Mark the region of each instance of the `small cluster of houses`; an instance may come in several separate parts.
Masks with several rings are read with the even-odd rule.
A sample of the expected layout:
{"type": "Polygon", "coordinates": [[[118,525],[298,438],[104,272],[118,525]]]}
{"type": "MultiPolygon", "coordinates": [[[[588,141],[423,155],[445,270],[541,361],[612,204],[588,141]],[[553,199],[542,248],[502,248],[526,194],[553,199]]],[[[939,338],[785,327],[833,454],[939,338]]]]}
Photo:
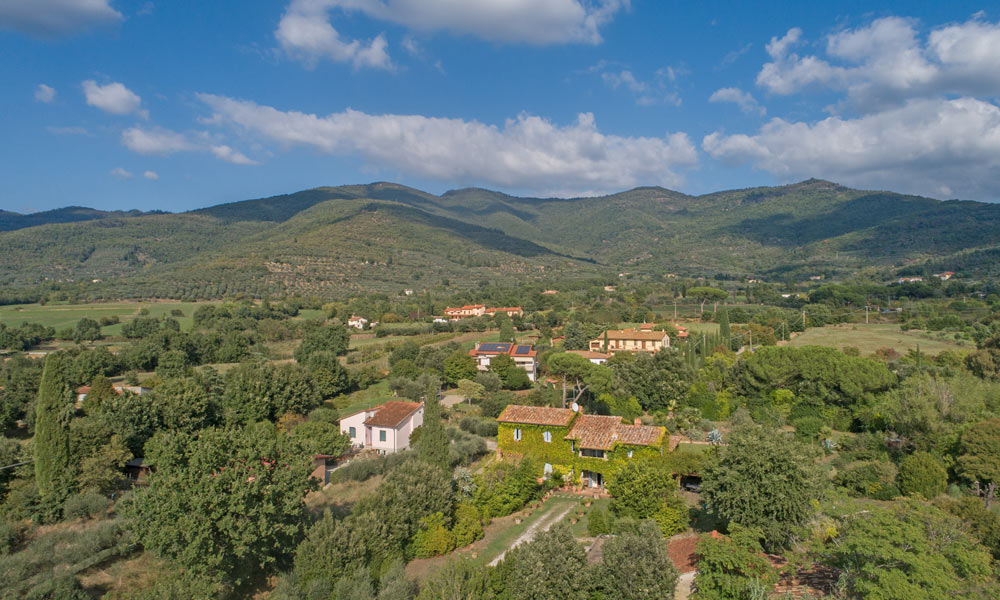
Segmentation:
{"type": "Polygon", "coordinates": [[[514,307],[487,307],[482,304],[477,304],[458,307],[445,307],[443,316],[452,321],[467,318],[486,316],[492,317],[499,313],[503,313],[510,317],[519,316],[523,316],[524,312],[520,306],[514,307]]]}

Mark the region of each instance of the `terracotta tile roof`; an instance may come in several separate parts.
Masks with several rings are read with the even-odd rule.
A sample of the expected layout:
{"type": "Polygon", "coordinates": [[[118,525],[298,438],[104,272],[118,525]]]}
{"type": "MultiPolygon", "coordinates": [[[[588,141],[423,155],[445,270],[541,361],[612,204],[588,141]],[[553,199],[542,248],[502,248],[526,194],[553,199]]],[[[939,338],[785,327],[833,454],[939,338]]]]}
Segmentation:
{"type": "Polygon", "coordinates": [[[565,352],[575,354],[588,359],[608,359],[612,356],[609,354],[586,350],[568,350],[565,352]]]}
{"type": "Polygon", "coordinates": [[[628,425],[621,422],[621,418],[617,416],[589,415],[579,415],[566,438],[578,441],[581,448],[610,450],[618,443],[633,445],[654,446],[660,442],[665,431],[662,427],[638,425],[628,425]]]}
{"type": "Polygon", "coordinates": [[[473,357],[480,356],[506,354],[518,357],[536,357],[537,351],[530,345],[506,343],[489,343],[480,343],[474,348],[469,350],[469,355],[473,357]]]}
{"type": "Polygon", "coordinates": [[[390,401],[376,408],[375,414],[364,422],[365,425],[372,426],[396,428],[408,417],[422,406],[422,403],[397,401],[390,401]]]}
{"type": "Polygon", "coordinates": [[[517,405],[511,404],[506,407],[496,421],[500,422],[545,425],[565,427],[569,425],[575,414],[571,409],[517,405]]]}

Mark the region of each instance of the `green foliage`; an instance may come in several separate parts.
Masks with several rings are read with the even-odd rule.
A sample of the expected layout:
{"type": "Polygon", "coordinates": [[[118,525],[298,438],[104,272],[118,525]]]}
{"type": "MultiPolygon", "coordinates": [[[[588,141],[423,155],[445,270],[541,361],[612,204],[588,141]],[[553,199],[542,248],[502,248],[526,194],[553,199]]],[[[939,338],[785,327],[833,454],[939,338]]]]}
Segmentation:
{"type": "Polygon", "coordinates": [[[350,437],[340,432],[339,426],[329,422],[314,420],[309,420],[296,425],[289,433],[310,454],[317,454],[338,457],[347,453],[350,448],[351,442],[350,437]]]}
{"type": "Polygon", "coordinates": [[[102,494],[94,492],[86,492],[71,496],[63,503],[63,514],[65,519],[82,519],[95,517],[107,511],[110,505],[110,501],[102,494]]]}
{"type": "Polygon", "coordinates": [[[667,552],[666,543],[660,533],[660,528],[649,522],[644,522],[637,534],[624,534],[609,539],[602,548],[603,563],[591,573],[591,593],[603,594],[603,598],[616,598],[624,600],[671,600],[674,596],[678,573],[667,552]]]}
{"type": "Polygon", "coordinates": [[[205,430],[196,438],[178,438],[172,452],[164,453],[156,463],[157,469],[149,477],[149,487],[136,491],[121,510],[145,548],[197,572],[222,578],[235,584],[243,583],[283,563],[305,531],[306,517],[303,495],[317,484],[307,476],[312,469],[310,457],[299,445],[276,433],[272,426],[251,429],[205,430]]]}
{"type": "Polygon", "coordinates": [[[448,562],[424,581],[417,600],[479,600],[490,598],[489,572],[470,559],[466,558],[454,558],[448,562]]]}
{"type": "Polygon", "coordinates": [[[611,532],[611,516],[606,509],[594,507],[587,514],[587,532],[589,536],[594,537],[607,534],[611,532]]]}
{"type": "Polygon", "coordinates": [[[531,600],[543,598],[554,600],[579,598],[585,589],[585,582],[581,574],[586,570],[586,557],[583,549],[575,540],[568,526],[563,523],[558,523],[547,531],[539,533],[532,542],[518,547],[508,552],[504,561],[510,563],[505,593],[512,600],[531,600]]]}
{"type": "Polygon", "coordinates": [[[53,511],[59,506],[75,489],[75,465],[71,458],[69,424],[72,413],[72,393],[65,376],[66,361],[62,353],[54,353],[47,357],[39,389],[36,407],[34,451],[35,478],[42,503],[53,511]]]}
{"type": "Polygon", "coordinates": [[[932,455],[924,452],[917,452],[905,458],[901,463],[899,469],[899,487],[903,494],[910,495],[918,495],[931,500],[944,492],[947,486],[947,472],[943,464],[932,455]]]}
{"type": "Polygon", "coordinates": [[[517,366],[513,358],[505,354],[501,354],[491,358],[489,367],[489,371],[499,376],[504,388],[516,390],[525,389],[531,386],[531,382],[526,372],[523,368],[517,366]]]}
{"type": "Polygon", "coordinates": [[[221,400],[227,423],[246,424],[267,420],[273,421],[286,412],[305,414],[320,404],[321,398],[307,372],[300,366],[291,364],[245,363],[226,373],[225,390],[221,400]]]}
{"type": "Polygon", "coordinates": [[[370,576],[367,569],[359,568],[346,575],[338,580],[333,589],[331,600],[370,600],[375,597],[375,590],[370,576]]]}
{"type": "Polygon", "coordinates": [[[959,473],[969,482],[977,480],[983,483],[994,482],[1000,483],[1000,419],[994,418],[973,425],[962,434],[960,448],[960,455],[957,460],[959,473]]]}
{"type": "Polygon", "coordinates": [[[914,501],[884,507],[864,505],[849,508],[839,520],[839,533],[824,550],[826,564],[842,571],[841,580],[848,597],[918,600],[962,596],[981,598],[994,597],[999,590],[994,580],[990,554],[965,532],[957,519],[934,507],[914,501]]]}
{"type": "Polygon", "coordinates": [[[665,350],[654,354],[640,353],[631,356],[627,353],[618,353],[607,364],[613,367],[614,376],[611,384],[615,394],[623,398],[635,397],[644,410],[651,412],[670,410],[678,405],[685,399],[693,378],[691,371],[680,352],[672,350],[665,350]]]}
{"type": "Polygon", "coordinates": [[[524,459],[517,463],[507,461],[494,463],[486,468],[480,476],[473,503],[485,520],[508,515],[519,510],[530,501],[540,496],[541,488],[537,482],[536,467],[531,460],[524,459]]]}
{"type": "Polygon", "coordinates": [[[481,516],[479,512],[473,504],[466,502],[462,502],[455,508],[454,523],[451,532],[455,547],[460,548],[469,545],[482,537],[484,533],[481,516]]]}
{"type": "Polygon", "coordinates": [[[900,491],[896,484],[897,469],[893,463],[886,461],[869,461],[849,465],[834,478],[834,484],[845,489],[853,496],[864,497],[882,500],[890,500],[899,495],[900,491]]]}
{"type": "Polygon", "coordinates": [[[421,527],[412,540],[413,553],[416,558],[427,558],[448,553],[455,548],[455,540],[451,531],[446,528],[444,514],[437,512],[423,518],[420,523],[421,527]]]}
{"type": "Polygon", "coordinates": [[[317,351],[310,354],[305,362],[307,372],[311,377],[317,392],[323,398],[331,398],[348,391],[351,386],[350,374],[337,357],[333,351],[317,351]]]}
{"type": "Polygon", "coordinates": [[[733,526],[729,536],[704,535],[699,539],[696,549],[698,571],[694,580],[693,600],[753,600],[767,597],[768,593],[778,578],[777,572],[765,556],[759,540],[763,537],[763,532],[758,529],[733,526]]]}
{"type": "Polygon", "coordinates": [[[113,434],[110,441],[80,461],[78,481],[79,488],[85,491],[100,494],[109,494],[121,488],[121,471],[127,462],[132,459],[133,455],[125,445],[119,436],[113,434]]]}
{"type": "Polygon", "coordinates": [[[618,517],[630,517],[642,520],[653,519],[659,524],[663,535],[669,536],[684,530],[687,525],[687,507],[677,493],[678,485],[666,463],[661,460],[647,459],[629,461],[608,481],[607,488],[612,497],[610,508],[618,517]]]}
{"type": "Polygon", "coordinates": [[[305,363],[312,354],[319,352],[330,352],[336,355],[346,354],[350,339],[350,335],[346,326],[338,324],[332,324],[317,327],[308,331],[303,338],[300,344],[293,353],[295,359],[300,363],[305,363]]]}
{"type": "Polygon", "coordinates": [[[466,353],[461,351],[456,351],[445,360],[443,367],[445,381],[453,385],[457,385],[463,380],[472,380],[476,377],[478,370],[474,359],[466,353]]]}
{"type": "Polygon", "coordinates": [[[711,513],[739,526],[760,528],[768,547],[781,547],[788,543],[797,529],[814,513],[813,502],[821,496],[826,479],[821,476],[816,463],[816,452],[777,431],[754,426],[736,428],[730,435],[728,444],[702,470],[701,496],[711,513]]]}
{"type": "Polygon", "coordinates": [[[416,441],[415,448],[420,458],[432,465],[445,469],[449,466],[449,440],[442,421],[440,402],[436,393],[426,398],[424,408],[423,423],[420,428],[421,432],[419,437],[416,441]]]}

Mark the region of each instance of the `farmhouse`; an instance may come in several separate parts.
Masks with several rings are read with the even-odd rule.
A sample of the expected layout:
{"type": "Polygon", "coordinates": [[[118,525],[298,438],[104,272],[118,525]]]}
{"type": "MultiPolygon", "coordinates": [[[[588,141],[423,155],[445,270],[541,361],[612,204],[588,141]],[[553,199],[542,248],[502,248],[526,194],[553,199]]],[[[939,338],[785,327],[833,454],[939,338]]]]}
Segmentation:
{"type": "Polygon", "coordinates": [[[478,370],[487,372],[493,357],[503,354],[510,356],[518,367],[523,368],[527,373],[530,380],[534,382],[537,375],[537,352],[531,345],[520,345],[509,343],[481,343],[477,342],[475,348],[469,351],[469,355],[476,361],[478,370]]]}
{"type": "Polygon", "coordinates": [[[498,456],[527,457],[539,463],[543,476],[558,471],[579,481],[584,487],[603,488],[607,478],[614,473],[628,460],[645,456],[662,456],[664,440],[668,439],[665,428],[623,423],[621,418],[616,416],[584,415],[570,409],[516,405],[508,405],[498,418],[498,456]]]}
{"type": "Polygon", "coordinates": [[[363,317],[359,316],[351,316],[348,320],[347,324],[350,327],[358,329],[363,329],[366,324],[368,324],[368,320],[363,317]]]}
{"type": "Polygon", "coordinates": [[[612,355],[611,354],[587,350],[567,350],[566,353],[575,354],[587,359],[592,363],[600,365],[605,364],[612,355]]]}
{"type": "Polygon", "coordinates": [[[621,351],[654,353],[670,346],[670,339],[668,333],[661,331],[646,331],[634,329],[625,329],[621,330],[607,330],[603,336],[589,342],[589,350],[596,352],[605,352],[612,355],[621,351]]]}
{"type": "Polygon", "coordinates": [[[523,311],[521,307],[487,307],[481,304],[467,305],[460,307],[448,307],[444,309],[445,316],[452,320],[488,315],[489,316],[494,316],[498,313],[505,313],[508,317],[523,316],[523,311]]]}
{"type": "Polygon", "coordinates": [[[397,401],[390,401],[378,406],[350,414],[340,418],[340,431],[351,438],[352,445],[358,448],[374,449],[382,454],[392,453],[409,447],[410,434],[423,423],[424,403],[397,401]]]}
{"type": "Polygon", "coordinates": [[[523,316],[523,309],[518,305],[517,307],[491,307],[485,309],[485,314],[489,316],[494,316],[498,313],[503,313],[510,317],[519,316],[523,316]]]}

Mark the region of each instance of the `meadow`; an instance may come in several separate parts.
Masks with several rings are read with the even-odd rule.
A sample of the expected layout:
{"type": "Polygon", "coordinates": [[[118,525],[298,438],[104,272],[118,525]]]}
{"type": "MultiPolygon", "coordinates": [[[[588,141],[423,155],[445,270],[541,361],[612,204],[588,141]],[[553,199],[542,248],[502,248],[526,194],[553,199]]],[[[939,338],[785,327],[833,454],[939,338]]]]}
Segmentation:
{"type": "Polygon", "coordinates": [[[944,351],[973,350],[972,344],[962,344],[949,339],[938,339],[927,332],[912,330],[903,332],[897,324],[844,324],[817,328],[809,328],[805,332],[795,335],[787,344],[793,346],[819,345],[838,348],[853,347],[858,348],[863,356],[871,354],[884,347],[891,348],[902,355],[919,347],[922,352],[932,356],[944,351]]]}

